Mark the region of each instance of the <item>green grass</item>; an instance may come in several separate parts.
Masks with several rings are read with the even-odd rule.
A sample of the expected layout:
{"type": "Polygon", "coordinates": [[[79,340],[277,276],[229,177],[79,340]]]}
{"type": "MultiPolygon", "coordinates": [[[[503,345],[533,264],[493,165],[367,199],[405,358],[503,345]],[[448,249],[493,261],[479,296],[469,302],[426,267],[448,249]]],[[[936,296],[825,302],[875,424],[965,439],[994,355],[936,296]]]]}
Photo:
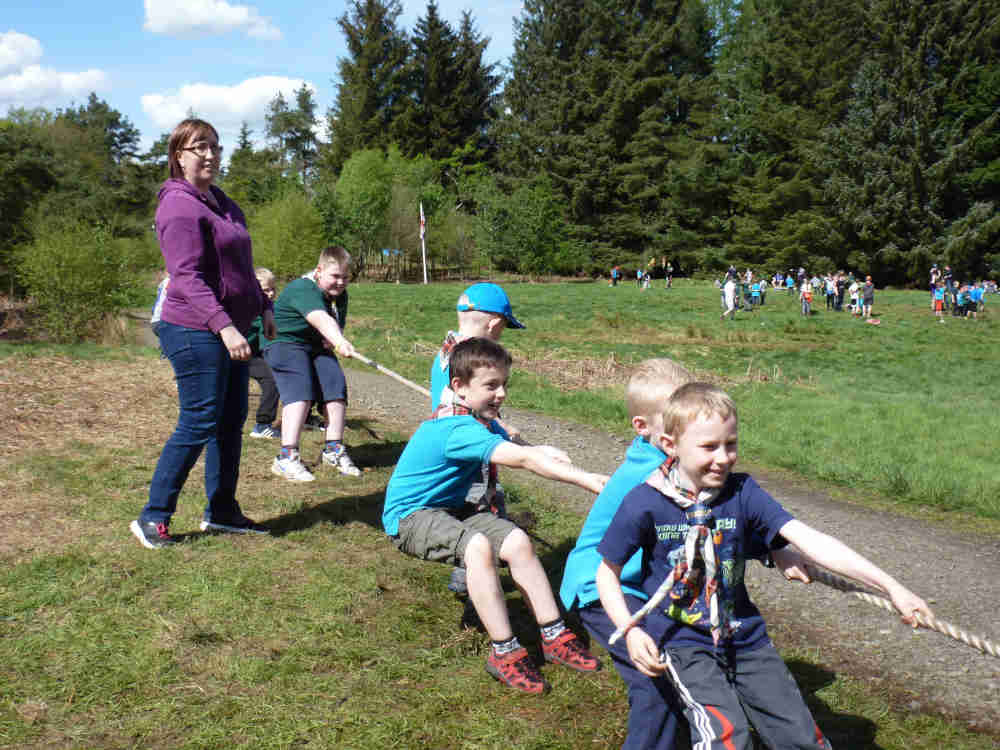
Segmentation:
{"type": "MultiPolygon", "coordinates": [[[[445,589],[449,568],[413,560],[396,551],[379,527],[382,492],[405,437],[356,415],[347,436],[359,464],[373,468],[356,481],[322,472],[314,484],[292,486],[268,474],[273,443],[246,440],[241,485],[243,508],[276,530],[270,539],[192,534],[177,548],[151,554],[130,537],[126,527],[141,506],[160,444],[151,439],[117,440],[106,422],[59,440],[62,423],[78,425],[74,406],[95,396],[50,386],[8,394],[34,403],[32,429],[41,432],[15,456],[0,450],[1,510],[47,509],[36,520],[53,538],[5,561],[0,586],[0,748],[221,748],[617,748],[624,739],[627,706],[623,685],[612,669],[587,677],[552,666],[544,670],[554,689],[544,700],[519,695],[496,684],[482,669],[488,643],[483,633],[461,629],[462,608],[445,589]]],[[[504,335],[521,365],[512,382],[512,403],[625,433],[621,383],[598,377],[590,390],[572,390],[554,383],[534,364],[545,359],[633,363],[650,356],[672,356],[728,385],[741,405],[743,453],[756,461],[789,468],[810,479],[860,490],[883,489],[895,500],[995,518],[986,467],[997,446],[990,408],[998,394],[990,381],[992,321],[935,323],[923,309],[925,294],[881,291],[875,300],[884,323],[878,328],[822,312],[809,321],[798,320],[792,301],[773,293],[764,312],[722,326],[715,289],[680,282],[671,292],[599,285],[511,285],[515,311],[530,328],[504,335]],[[948,374],[946,362],[961,363],[961,375],[948,374]]],[[[947,719],[908,711],[880,686],[826,669],[821,650],[798,648],[782,651],[821,726],[837,746],[869,750],[969,750],[996,742],[947,719]]],[[[419,382],[425,381],[431,353],[454,322],[453,304],[463,285],[421,286],[355,285],[349,335],[361,351],[419,382]]],[[[529,508],[538,516],[537,547],[552,580],[558,582],[581,520],[560,507],[557,495],[504,478],[515,511],[529,508]]],[[[149,350],[0,345],[1,387],[36,357],[88,379],[96,363],[112,359],[119,378],[154,355],[149,350]]],[[[154,390],[146,401],[125,403],[117,422],[143,417],[166,430],[177,409],[171,394],[154,390]]],[[[196,530],[203,503],[199,465],[181,496],[172,531],[196,530]]],[[[512,588],[508,600],[518,633],[535,648],[533,621],[512,588]]],[[[305,436],[307,459],[317,454],[318,437],[305,436]]],[[[87,386],[110,395],[104,378],[87,386]]]]}
{"type": "MultiPolygon", "coordinates": [[[[626,701],[622,683],[612,669],[586,676],[551,666],[544,670],[554,688],[546,698],[522,696],[497,685],[482,669],[488,645],[484,634],[459,628],[463,607],[444,589],[449,568],[411,559],[397,552],[378,527],[382,491],[402,437],[367,442],[356,432],[349,436],[362,458],[380,466],[355,483],[323,475],[319,483],[297,486],[254,477],[244,483],[247,510],[269,522],[276,531],[271,538],[195,535],[177,548],[150,554],[133,542],[125,530],[138,498],[127,489],[142,471],[141,456],[109,455],[97,443],[75,446],[93,452],[88,484],[77,481],[78,467],[43,472],[44,491],[63,494],[74,509],[85,509],[92,532],[56,551],[5,568],[0,600],[0,747],[307,748],[613,748],[624,740],[626,701]]],[[[983,747],[983,738],[941,718],[909,715],[872,687],[824,669],[818,653],[796,650],[784,653],[822,727],[839,747],[888,750],[983,747]]],[[[536,531],[540,555],[552,579],[557,581],[580,521],[542,491],[508,483],[512,511],[531,508],[540,520],[536,531]]],[[[199,515],[198,482],[189,482],[173,525],[176,532],[194,528],[199,515]]],[[[516,630],[537,649],[530,615],[516,592],[508,595],[516,630]]],[[[244,465],[259,468],[270,459],[270,445],[248,444],[244,465]]],[[[52,462],[39,461],[34,468],[53,469],[52,462]]]]}
{"type": "MultiPolygon", "coordinates": [[[[587,284],[512,284],[507,287],[516,315],[529,326],[523,331],[505,331],[503,342],[515,355],[509,405],[556,414],[625,435],[628,422],[622,401],[623,383],[598,380],[583,393],[555,384],[535,364],[550,359],[634,364],[653,355],[674,357],[703,376],[721,380],[740,405],[742,456],[753,463],[782,468],[831,484],[881,493],[896,504],[1000,519],[1000,485],[992,460],[1000,448],[1000,412],[990,407],[1000,399],[1000,381],[992,375],[1000,365],[1000,351],[991,345],[999,328],[992,307],[976,322],[949,317],[939,325],[929,310],[928,295],[922,291],[877,291],[874,311],[882,325],[871,326],[845,312],[833,313],[817,307],[809,320],[801,318],[794,294],[771,292],[763,309],[725,323],[719,320],[719,293],[711,284],[681,280],[670,290],[587,284]]],[[[426,381],[429,360],[446,331],[456,327],[454,302],[464,285],[399,286],[360,284],[352,287],[348,335],[361,351],[420,383],[426,381]]]]}

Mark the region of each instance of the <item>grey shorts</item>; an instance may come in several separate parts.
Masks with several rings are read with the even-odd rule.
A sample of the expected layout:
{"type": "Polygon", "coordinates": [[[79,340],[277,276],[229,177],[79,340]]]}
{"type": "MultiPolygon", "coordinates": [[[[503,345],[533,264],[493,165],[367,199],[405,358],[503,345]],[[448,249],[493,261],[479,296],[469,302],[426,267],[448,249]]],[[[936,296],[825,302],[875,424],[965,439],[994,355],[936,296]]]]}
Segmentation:
{"type": "Polygon", "coordinates": [[[402,552],[421,559],[458,565],[463,565],[465,549],[472,537],[479,533],[487,536],[496,558],[503,543],[512,531],[518,528],[513,522],[499,517],[488,511],[478,511],[468,502],[461,508],[425,508],[414,512],[399,521],[399,534],[392,540],[402,552]]]}

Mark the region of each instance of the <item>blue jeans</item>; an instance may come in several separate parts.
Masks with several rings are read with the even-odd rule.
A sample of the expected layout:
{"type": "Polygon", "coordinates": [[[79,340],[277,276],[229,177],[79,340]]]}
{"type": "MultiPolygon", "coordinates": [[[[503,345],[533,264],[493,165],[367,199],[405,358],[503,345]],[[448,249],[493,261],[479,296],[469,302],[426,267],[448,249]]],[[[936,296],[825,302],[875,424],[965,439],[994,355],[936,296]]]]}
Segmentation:
{"type": "MultiPolygon", "coordinates": [[[[609,646],[608,641],[615,628],[599,601],[578,611],[579,617],[594,640],[601,644],[610,654],[615,668],[624,681],[628,690],[629,710],[626,739],[622,750],[670,750],[690,748],[687,725],[676,690],[666,676],[651,678],[639,672],[631,661],[624,638],[609,646]]],[[[631,612],[637,611],[645,602],[626,594],[626,601],[631,612]]]]}
{"type": "Polygon", "coordinates": [[[150,485],[149,498],[139,517],[140,522],[168,523],[176,508],[177,498],[192,468],[205,448],[205,488],[207,499],[205,517],[217,520],[236,519],[242,514],[235,498],[242,444],[242,433],[248,410],[248,363],[231,360],[228,351],[218,336],[209,331],[196,330],[161,321],[159,331],[161,346],[175,372],[180,408],[177,426],[163,448],[150,485]]]}

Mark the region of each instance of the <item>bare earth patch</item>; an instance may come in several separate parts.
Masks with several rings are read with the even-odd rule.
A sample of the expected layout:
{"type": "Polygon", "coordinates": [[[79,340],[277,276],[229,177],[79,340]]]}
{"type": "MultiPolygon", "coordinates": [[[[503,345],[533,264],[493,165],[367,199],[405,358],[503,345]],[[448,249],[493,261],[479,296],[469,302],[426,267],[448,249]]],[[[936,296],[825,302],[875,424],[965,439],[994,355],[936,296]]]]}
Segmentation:
{"type": "Polygon", "coordinates": [[[75,361],[64,357],[4,358],[0,378],[0,395],[10,414],[0,446],[0,472],[5,490],[0,495],[0,559],[16,558],[28,551],[50,551],[60,549],[84,530],[84,523],[66,515],[66,497],[53,497],[32,471],[25,469],[19,456],[40,453],[68,461],[89,459],[86,446],[99,442],[105,450],[129,449],[145,443],[157,444],[165,439],[177,418],[176,392],[171,367],[165,360],[137,359],[133,361],[75,361]]]}

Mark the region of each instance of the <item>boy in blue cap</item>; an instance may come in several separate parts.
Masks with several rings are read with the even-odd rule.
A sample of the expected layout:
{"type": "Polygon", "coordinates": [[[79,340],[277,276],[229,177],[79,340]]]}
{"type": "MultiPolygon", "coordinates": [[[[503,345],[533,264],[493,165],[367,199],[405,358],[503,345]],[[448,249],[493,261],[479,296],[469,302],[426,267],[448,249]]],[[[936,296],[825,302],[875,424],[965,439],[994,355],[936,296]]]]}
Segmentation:
{"type": "MultiPolygon", "coordinates": [[[[431,366],[430,376],[431,406],[433,414],[440,407],[443,393],[450,401],[450,355],[456,344],[468,339],[482,337],[498,343],[506,327],[521,329],[526,328],[513,314],[509,297],[500,286],[492,283],[477,283],[465,289],[458,299],[456,306],[459,327],[458,331],[449,331],[431,366]]],[[[459,596],[467,595],[465,569],[457,566],[452,572],[448,588],[459,596]]],[[[476,505],[484,505],[487,484],[485,480],[471,484],[466,501],[476,505]]],[[[488,503],[501,515],[505,515],[503,488],[496,486],[496,494],[488,503]]],[[[516,443],[520,442],[520,432],[498,418],[497,423],[504,429],[507,438],[516,443]]]]}
{"type": "Polygon", "coordinates": [[[456,344],[469,338],[484,337],[498,342],[505,328],[524,329],[524,325],[514,317],[508,296],[500,286],[492,283],[477,283],[467,288],[458,299],[456,307],[459,327],[458,331],[449,331],[431,367],[430,378],[431,385],[432,411],[440,405],[442,392],[450,382],[449,355],[456,344]]]}

